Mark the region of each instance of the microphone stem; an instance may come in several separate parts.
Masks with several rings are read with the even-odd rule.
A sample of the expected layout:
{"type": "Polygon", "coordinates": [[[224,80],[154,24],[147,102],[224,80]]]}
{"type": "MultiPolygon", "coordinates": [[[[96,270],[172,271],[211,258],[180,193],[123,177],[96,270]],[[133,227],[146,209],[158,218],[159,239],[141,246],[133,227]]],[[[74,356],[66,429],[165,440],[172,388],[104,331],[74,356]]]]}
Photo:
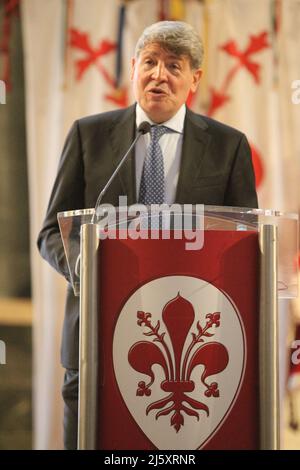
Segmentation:
{"type": "Polygon", "coordinates": [[[125,161],[128,155],[131,151],[132,149],[135,145],[137,141],[143,133],[139,131],[136,137],[129,148],[125,155],[122,158],[117,166],[115,170],[102,190],[99,195],[96,202],[94,213],[92,217],[91,223],[94,225],[97,211],[102,199],[111,183],[114,179],[117,174],[125,161]]]}

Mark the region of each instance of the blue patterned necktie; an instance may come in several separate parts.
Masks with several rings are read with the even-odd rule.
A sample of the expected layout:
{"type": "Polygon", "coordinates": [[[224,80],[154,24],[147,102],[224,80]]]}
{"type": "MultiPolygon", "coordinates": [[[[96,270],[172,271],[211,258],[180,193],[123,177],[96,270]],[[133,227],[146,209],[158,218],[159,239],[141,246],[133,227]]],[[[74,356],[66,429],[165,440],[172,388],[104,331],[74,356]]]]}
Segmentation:
{"type": "Polygon", "coordinates": [[[159,144],[159,140],[162,135],[169,132],[175,132],[165,126],[156,126],[151,126],[151,140],[144,163],[139,194],[139,202],[146,205],[155,204],[161,204],[165,202],[165,189],[164,166],[163,154],[159,144]]]}

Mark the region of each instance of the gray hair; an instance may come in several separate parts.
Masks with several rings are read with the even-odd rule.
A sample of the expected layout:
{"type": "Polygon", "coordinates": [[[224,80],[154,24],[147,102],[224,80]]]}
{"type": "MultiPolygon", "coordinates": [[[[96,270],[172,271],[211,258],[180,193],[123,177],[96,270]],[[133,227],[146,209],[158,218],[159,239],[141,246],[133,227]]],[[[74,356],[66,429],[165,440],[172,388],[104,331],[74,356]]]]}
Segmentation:
{"type": "Polygon", "coordinates": [[[135,50],[135,57],[138,58],[141,51],[148,45],[152,43],[158,43],[164,48],[172,52],[177,56],[184,55],[190,59],[190,64],[193,69],[199,69],[202,63],[204,52],[203,44],[200,37],[192,26],[184,22],[178,21],[161,21],[151,25],[144,30],[137,42],[135,50]]]}

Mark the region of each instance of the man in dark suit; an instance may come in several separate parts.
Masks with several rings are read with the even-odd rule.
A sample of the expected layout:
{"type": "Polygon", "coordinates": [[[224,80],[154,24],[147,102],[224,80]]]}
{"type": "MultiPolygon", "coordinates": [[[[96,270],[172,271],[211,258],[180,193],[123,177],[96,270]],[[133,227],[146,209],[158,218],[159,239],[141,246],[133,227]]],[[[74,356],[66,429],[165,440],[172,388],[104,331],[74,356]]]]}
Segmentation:
{"type": "MultiPolygon", "coordinates": [[[[149,149],[152,144],[153,135],[145,135],[139,141],[134,151],[110,186],[102,202],[118,205],[119,195],[127,195],[129,205],[137,202],[152,203],[163,202],[170,203],[258,207],[250,150],[246,137],[238,131],[206,117],[197,115],[186,108],[185,103],[190,92],[195,92],[200,81],[203,50],[201,40],[193,28],[183,22],[158,22],[146,29],[137,43],[135,56],[132,60],[132,81],[137,104],[126,109],[101,114],[81,119],[75,122],[66,140],[44,224],[39,236],[38,245],[43,257],[70,282],[68,270],[57,222],[57,212],[69,210],[94,207],[100,190],[105,184],[135,136],[138,125],[146,119],[152,126],[163,125],[166,131],[159,139],[159,153],[156,146],[155,158],[161,158],[159,174],[152,176],[163,197],[158,202],[153,191],[147,193],[151,180],[149,173],[152,164],[149,149]],[[158,185],[158,180],[162,175],[162,180],[158,185]]],[[[63,392],[65,403],[65,448],[76,448],[77,427],[78,371],[78,338],[79,306],[69,283],[62,343],[62,363],[66,370],[63,392]]]]}

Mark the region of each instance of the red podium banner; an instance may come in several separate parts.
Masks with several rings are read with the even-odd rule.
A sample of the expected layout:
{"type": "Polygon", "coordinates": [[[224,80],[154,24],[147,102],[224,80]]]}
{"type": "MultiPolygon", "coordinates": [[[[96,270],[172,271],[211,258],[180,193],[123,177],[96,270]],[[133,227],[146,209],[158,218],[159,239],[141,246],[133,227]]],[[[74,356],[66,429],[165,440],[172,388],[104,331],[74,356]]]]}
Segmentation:
{"type": "Polygon", "coordinates": [[[258,302],[258,233],[248,231],[214,231],[204,231],[204,245],[201,250],[189,251],[185,249],[186,239],[155,240],[107,239],[100,242],[99,257],[99,370],[97,422],[97,449],[189,449],[259,449],[258,335],[259,327],[258,302]]]}

